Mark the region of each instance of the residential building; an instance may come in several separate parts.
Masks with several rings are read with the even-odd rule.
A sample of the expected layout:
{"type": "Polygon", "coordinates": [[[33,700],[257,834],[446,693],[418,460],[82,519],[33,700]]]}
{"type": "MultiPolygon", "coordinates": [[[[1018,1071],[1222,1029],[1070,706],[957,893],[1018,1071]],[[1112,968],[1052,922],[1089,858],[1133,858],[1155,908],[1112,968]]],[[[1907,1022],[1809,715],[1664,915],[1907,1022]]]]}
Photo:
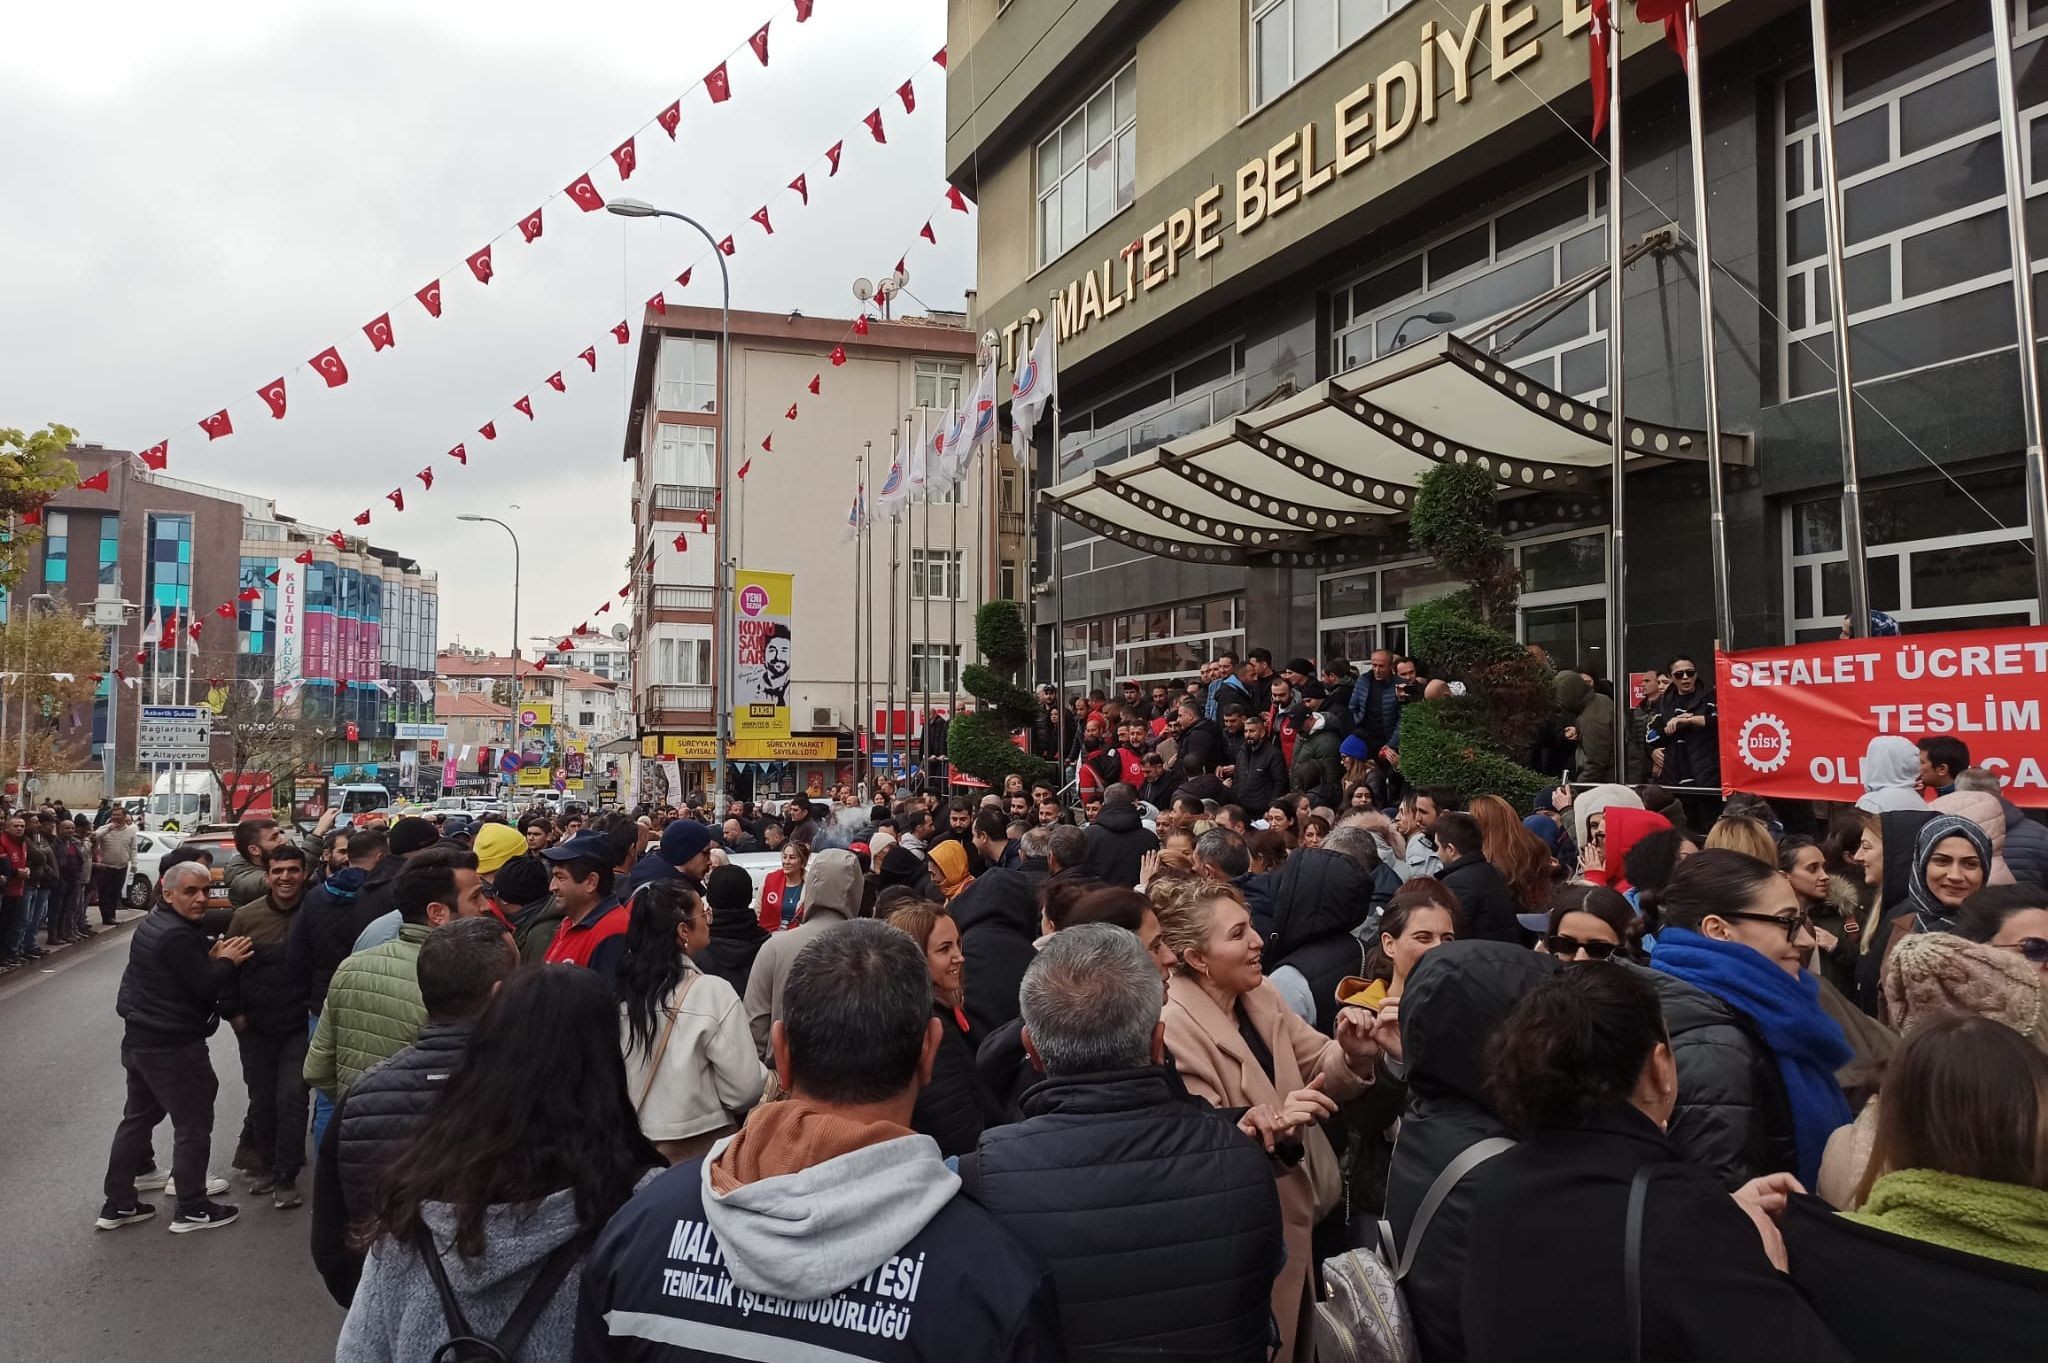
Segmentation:
{"type": "MultiPolygon", "coordinates": [[[[1039,521],[1039,673],[1049,677],[1055,600],[1065,621],[1057,646],[1070,684],[1186,675],[1217,649],[1247,643],[1353,659],[1405,643],[1407,608],[1456,587],[1411,546],[1404,522],[1414,483],[1432,462],[1484,457],[1524,579],[1518,631],[1557,659],[1608,669],[1608,174],[1591,146],[1587,0],[1507,0],[1456,9],[1391,0],[1084,0],[1064,5],[951,0],[947,174],[978,202],[979,281],[973,326],[999,335],[1006,383],[1042,324],[1059,326],[1060,446],[1041,431],[1032,490],[1052,490],[1039,521]],[[1508,443],[1468,445],[1444,435],[1498,407],[1508,443]]],[[[1620,237],[1640,255],[1623,273],[1625,429],[1634,445],[1625,484],[1627,665],[1635,669],[1714,644],[1706,457],[1722,459],[1737,647],[1834,637],[1849,605],[1809,13],[1806,0],[1701,0],[1699,10],[1722,439],[1706,440],[1686,81],[1659,24],[1622,19],[1626,191],[1620,237]]],[[[1980,0],[1872,0],[1831,6],[1836,135],[1846,211],[1847,289],[1871,603],[1911,631],[2039,622],[2027,523],[2015,320],[1988,7],[1980,0]]],[[[2015,4],[2020,128],[2048,128],[2044,6],[2015,4]]],[[[2038,271],[2048,262],[2048,175],[2030,151],[2027,212],[2038,271]]]]}
{"type": "Polygon", "coordinates": [[[495,702],[488,695],[452,689],[444,683],[436,687],[434,720],[448,729],[442,750],[456,761],[455,791],[481,793],[495,789],[498,782],[497,757],[511,746],[516,712],[508,705],[495,702]]]}
{"type": "MultiPolygon", "coordinates": [[[[584,637],[571,637],[572,647],[565,651],[555,647],[561,640],[553,636],[530,639],[530,652],[550,667],[573,667],[626,687],[630,684],[632,651],[623,637],[592,634],[584,637]]],[[[628,628],[622,624],[614,627],[623,636],[628,628]]]]}
{"type": "Polygon", "coordinates": [[[719,311],[672,307],[644,318],[623,456],[634,466],[634,517],[642,564],[652,548],[654,569],[637,577],[632,601],[633,701],[643,759],[674,757],[686,792],[709,788],[719,637],[713,578],[730,510],[733,558],[741,569],[793,573],[791,740],[735,746],[730,787],[740,797],[814,789],[852,777],[857,730],[895,729],[907,740],[924,714],[951,705],[962,654],[972,653],[973,611],[1005,579],[997,567],[1003,539],[992,524],[1000,459],[983,458],[951,501],[920,502],[896,524],[898,614],[893,665],[899,688],[893,713],[887,703],[891,538],[888,519],[880,519],[860,564],[847,526],[864,465],[870,506],[890,467],[892,442],[907,429],[917,439],[971,390],[977,345],[957,316],[868,321],[860,334],[850,320],[752,311],[730,315],[730,414],[719,411],[719,311]],[[735,478],[730,508],[718,499],[721,435],[727,436],[734,471],[750,460],[747,478],[735,478]],[[856,696],[856,670],[865,670],[870,710],[856,696]],[[857,669],[856,600],[866,652],[857,669]]]}
{"type": "Polygon", "coordinates": [[[463,774],[476,777],[493,770],[521,788],[543,788],[559,777],[566,795],[591,799],[598,794],[594,778],[616,774],[616,758],[597,754],[598,746],[625,738],[630,714],[621,702],[619,685],[582,670],[519,660],[515,687],[512,658],[453,645],[435,658],[442,702],[454,713],[495,724],[504,719],[512,721],[509,731],[494,741],[456,739],[452,725],[448,741],[455,745],[463,774]],[[474,769],[460,757],[466,745],[490,750],[477,756],[474,769]],[[480,766],[485,760],[496,761],[495,769],[480,766]],[[516,754],[517,762],[506,762],[507,752],[516,754]]]}

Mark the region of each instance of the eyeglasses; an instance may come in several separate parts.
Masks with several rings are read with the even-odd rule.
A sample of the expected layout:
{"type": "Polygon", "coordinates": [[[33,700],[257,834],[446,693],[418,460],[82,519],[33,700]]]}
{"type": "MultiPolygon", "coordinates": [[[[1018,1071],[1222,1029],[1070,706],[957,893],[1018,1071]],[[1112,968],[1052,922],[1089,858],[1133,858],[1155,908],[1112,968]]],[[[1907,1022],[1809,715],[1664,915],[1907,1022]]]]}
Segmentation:
{"type": "Polygon", "coordinates": [[[1546,938],[1546,945],[1550,954],[1561,959],[1572,959],[1582,950],[1593,960],[1606,960],[1621,949],[1617,943],[1593,940],[1583,941],[1566,935],[1552,935],[1546,938]]]}
{"type": "Polygon", "coordinates": [[[1726,919],[1755,921],[1770,924],[1785,931],[1787,943],[1796,941],[1801,931],[1810,931],[1812,927],[1811,916],[1803,912],[1795,912],[1787,915],[1741,911],[1720,912],[1714,915],[1726,919]]]}
{"type": "Polygon", "coordinates": [[[1668,675],[1674,679],[1685,679],[1695,677],[1697,673],[1696,669],[1673,669],[1668,675]]]}
{"type": "Polygon", "coordinates": [[[2000,949],[2020,952],[2029,963],[2039,966],[2048,965],[2048,939],[2037,937],[2027,937],[2016,943],[1994,944],[2000,949]]]}

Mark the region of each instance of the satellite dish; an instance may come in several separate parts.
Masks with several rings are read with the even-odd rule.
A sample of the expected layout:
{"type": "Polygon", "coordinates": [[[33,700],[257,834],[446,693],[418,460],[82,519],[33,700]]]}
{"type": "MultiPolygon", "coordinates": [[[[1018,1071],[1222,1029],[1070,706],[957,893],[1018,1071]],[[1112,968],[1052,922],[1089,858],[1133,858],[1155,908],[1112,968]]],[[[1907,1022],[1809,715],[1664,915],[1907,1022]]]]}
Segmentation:
{"type": "Polygon", "coordinates": [[[898,268],[891,272],[891,277],[894,281],[898,290],[907,287],[909,277],[906,263],[899,263],[898,268]]]}
{"type": "Polygon", "coordinates": [[[892,299],[900,293],[903,287],[903,280],[898,275],[893,274],[883,276],[877,287],[878,296],[886,301],[892,299]]]}
{"type": "Polygon", "coordinates": [[[865,277],[859,277],[853,282],[852,289],[854,296],[859,300],[864,302],[874,297],[876,292],[875,284],[865,277]]]}
{"type": "Polygon", "coordinates": [[[630,631],[627,625],[623,623],[615,623],[611,628],[610,633],[612,638],[617,641],[624,642],[628,637],[630,631]]]}

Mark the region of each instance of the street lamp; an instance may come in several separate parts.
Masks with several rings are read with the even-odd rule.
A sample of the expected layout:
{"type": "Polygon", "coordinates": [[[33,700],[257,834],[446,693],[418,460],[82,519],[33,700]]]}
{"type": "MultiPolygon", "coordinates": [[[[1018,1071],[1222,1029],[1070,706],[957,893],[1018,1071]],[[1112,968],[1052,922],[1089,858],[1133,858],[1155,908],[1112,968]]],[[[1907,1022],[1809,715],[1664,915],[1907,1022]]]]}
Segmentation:
{"type": "Polygon", "coordinates": [[[520,548],[516,532],[505,522],[497,518],[469,513],[463,513],[456,516],[459,521],[489,523],[497,525],[506,530],[512,541],[514,556],[513,609],[511,642],[512,680],[516,691],[518,683],[517,664],[519,658],[520,548]]]}
{"type": "Polygon", "coordinates": [[[1389,351],[1398,349],[1402,346],[1406,328],[1409,323],[1420,320],[1432,325],[1447,326],[1456,323],[1458,319],[1455,314],[1445,311],[1434,310],[1413,314],[1402,320],[1389,347],[1389,351]]]}
{"type": "Polygon", "coordinates": [[[721,292],[720,351],[717,384],[717,453],[720,550],[715,587],[715,607],[721,654],[715,671],[720,683],[714,690],[714,768],[711,794],[713,811],[721,816],[725,806],[731,700],[736,681],[732,674],[733,633],[730,547],[733,541],[722,521],[732,508],[730,462],[728,457],[730,413],[727,400],[730,341],[730,279],[725,255],[710,231],[692,217],[630,198],[612,198],[605,203],[608,213],[627,218],[667,218],[679,221],[703,235],[720,270],[721,292]]]}

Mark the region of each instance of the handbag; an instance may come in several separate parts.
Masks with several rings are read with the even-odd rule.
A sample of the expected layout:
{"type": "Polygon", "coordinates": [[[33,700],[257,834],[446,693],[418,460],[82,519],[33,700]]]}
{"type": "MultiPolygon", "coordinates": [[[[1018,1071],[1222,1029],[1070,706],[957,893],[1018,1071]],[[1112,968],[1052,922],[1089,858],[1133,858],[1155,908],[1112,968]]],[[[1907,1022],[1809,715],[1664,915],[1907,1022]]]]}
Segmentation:
{"type": "Polygon", "coordinates": [[[422,1223],[416,1235],[417,1246],[435,1286],[452,1337],[433,1352],[429,1363],[513,1363],[542,1311],[550,1304],[577,1257],[573,1240],[562,1242],[545,1260],[499,1332],[489,1339],[475,1333],[449,1282],[430,1231],[422,1223]]]}
{"type": "Polygon", "coordinates": [[[676,993],[666,1010],[667,1023],[650,1058],[646,1078],[634,1103],[636,1115],[640,1113],[658,1076],[660,1065],[674,1030],[681,1005],[699,972],[692,970],[685,973],[681,987],[676,993]]]}

